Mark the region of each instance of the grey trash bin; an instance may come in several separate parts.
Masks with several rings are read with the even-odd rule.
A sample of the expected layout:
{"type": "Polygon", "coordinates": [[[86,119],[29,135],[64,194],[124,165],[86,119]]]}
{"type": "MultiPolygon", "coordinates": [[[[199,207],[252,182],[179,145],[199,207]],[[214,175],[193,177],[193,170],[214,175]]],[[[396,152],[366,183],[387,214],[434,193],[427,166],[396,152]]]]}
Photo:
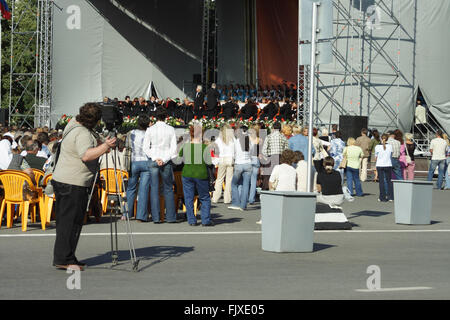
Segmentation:
{"type": "Polygon", "coordinates": [[[395,223],[400,224],[413,224],[422,225],[431,223],[432,194],[433,186],[433,181],[407,180],[392,180],[394,191],[394,201],[395,223]]]}
{"type": "Polygon", "coordinates": [[[261,191],[261,208],[262,230],[262,250],[276,252],[313,252],[313,238],[315,218],[316,200],[316,193],[298,192],[266,191],[261,191]]]}

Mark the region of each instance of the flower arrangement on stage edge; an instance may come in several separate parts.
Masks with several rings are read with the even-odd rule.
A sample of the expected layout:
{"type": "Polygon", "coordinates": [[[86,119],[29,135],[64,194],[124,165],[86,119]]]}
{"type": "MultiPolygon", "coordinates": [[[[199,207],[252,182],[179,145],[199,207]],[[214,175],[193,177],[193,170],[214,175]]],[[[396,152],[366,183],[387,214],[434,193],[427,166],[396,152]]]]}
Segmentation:
{"type": "MultiPolygon", "coordinates": [[[[278,120],[276,118],[272,119],[258,119],[254,120],[251,118],[246,120],[241,118],[234,118],[226,120],[223,118],[218,118],[214,117],[210,119],[203,117],[199,119],[195,118],[186,124],[183,120],[171,116],[166,118],[165,122],[174,127],[186,127],[187,125],[200,124],[205,130],[212,129],[220,129],[225,124],[227,124],[234,128],[238,126],[245,126],[249,128],[255,124],[259,124],[270,133],[274,123],[277,122],[284,124],[294,125],[297,121],[285,121],[284,119],[278,120]]],[[[137,128],[137,117],[128,117],[124,117],[122,125],[118,128],[117,127],[119,133],[125,134],[130,131],[137,128]]],[[[72,118],[72,116],[63,115],[57,124],[57,129],[64,129],[67,124],[72,118]]],[[[157,121],[155,117],[150,117],[150,124],[153,124],[157,121]]],[[[104,123],[101,122],[99,126],[100,131],[104,127],[104,123]]]]}
{"type": "Polygon", "coordinates": [[[56,129],[60,130],[58,129],[64,130],[64,129],[71,120],[74,117],[72,116],[67,116],[65,113],[59,120],[57,123],[56,128],[56,129]]]}

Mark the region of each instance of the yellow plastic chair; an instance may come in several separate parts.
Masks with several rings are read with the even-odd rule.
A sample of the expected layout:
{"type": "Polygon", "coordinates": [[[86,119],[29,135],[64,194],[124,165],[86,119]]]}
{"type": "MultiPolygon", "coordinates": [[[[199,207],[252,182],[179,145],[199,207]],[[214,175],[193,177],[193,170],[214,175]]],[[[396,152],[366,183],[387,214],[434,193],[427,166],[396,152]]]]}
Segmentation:
{"type": "Polygon", "coordinates": [[[106,213],[107,207],[107,198],[108,194],[121,194],[124,198],[126,190],[123,190],[123,183],[122,183],[124,179],[128,179],[129,176],[127,171],[116,169],[116,177],[114,173],[114,169],[109,168],[107,169],[100,169],[100,179],[104,181],[101,188],[101,194],[102,214],[106,213]],[[116,182],[117,178],[118,189],[117,191],[116,182]],[[108,185],[105,184],[108,183],[108,185]]]}
{"type": "Polygon", "coordinates": [[[7,217],[7,228],[11,228],[13,225],[13,214],[12,205],[19,205],[19,212],[22,212],[22,231],[27,231],[27,225],[30,206],[33,207],[32,221],[35,221],[37,204],[41,207],[40,215],[42,230],[45,230],[46,224],[46,212],[43,201],[42,193],[42,189],[34,186],[30,177],[22,171],[12,170],[7,170],[0,172],[0,180],[3,184],[5,196],[1,203],[0,214],[0,222],[2,219],[6,205],[7,217]],[[25,196],[23,191],[25,182],[28,184],[28,189],[33,193],[37,196],[25,196]]]}
{"type": "Polygon", "coordinates": [[[42,185],[42,180],[45,174],[44,171],[38,169],[32,168],[33,173],[34,173],[36,184],[38,186],[42,185]]]}
{"type": "MultiPolygon", "coordinates": [[[[46,217],[47,217],[46,221],[47,225],[49,224],[52,217],[53,211],[53,204],[55,200],[55,195],[49,196],[45,194],[44,195],[44,205],[46,209],[46,217]]],[[[42,184],[43,188],[45,188],[52,178],[52,174],[48,174],[50,175],[45,176],[42,184]]]]}

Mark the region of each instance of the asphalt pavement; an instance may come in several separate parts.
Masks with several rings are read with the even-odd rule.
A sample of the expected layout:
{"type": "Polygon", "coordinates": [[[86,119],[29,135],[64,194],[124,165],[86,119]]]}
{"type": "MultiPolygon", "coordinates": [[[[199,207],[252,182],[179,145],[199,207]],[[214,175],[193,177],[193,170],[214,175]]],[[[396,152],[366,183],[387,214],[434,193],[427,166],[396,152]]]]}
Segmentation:
{"type": "Polygon", "coordinates": [[[18,222],[11,230],[2,225],[0,234],[0,299],[14,300],[21,299],[90,299],[211,300],[244,300],[356,299],[450,299],[450,252],[447,247],[450,240],[450,191],[433,190],[432,223],[428,225],[398,225],[394,219],[394,203],[377,202],[378,184],[366,181],[362,186],[366,195],[343,205],[343,211],[353,226],[352,230],[314,231],[314,251],[310,253],[274,253],[261,250],[261,226],[257,224],[261,212],[258,203],[244,212],[230,210],[222,203],[213,206],[212,215],[216,225],[212,227],[190,226],[185,222],[175,224],[131,223],[136,253],[139,259],[138,272],[132,272],[125,222],[119,221],[119,264],[112,267],[109,219],[105,218],[99,223],[90,223],[84,226],[77,250],[78,259],[88,264],[87,269],[78,275],[55,269],[51,264],[55,232],[53,225],[43,232],[37,224],[30,224],[28,232],[22,232],[18,222]]]}

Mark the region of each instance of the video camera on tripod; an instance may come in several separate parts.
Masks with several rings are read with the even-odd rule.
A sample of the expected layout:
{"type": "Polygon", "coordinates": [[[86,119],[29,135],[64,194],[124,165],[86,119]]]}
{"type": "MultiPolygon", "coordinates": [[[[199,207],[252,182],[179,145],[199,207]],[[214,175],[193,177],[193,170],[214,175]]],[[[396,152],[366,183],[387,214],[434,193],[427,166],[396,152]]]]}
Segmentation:
{"type": "Polygon", "coordinates": [[[100,104],[102,112],[102,120],[105,124],[105,129],[110,132],[115,131],[117,131],[117,129],[123,122],[123,116],[119,109],[118,104],[117,102],[105,102],[100,104]]]}
{"type": "MultiPolygon", "coordinates": [[[[121,191],[125,191],[126,189],[124,174],[121,170],[117,170],[117,163],[120,169],[120,159],[117,155],[117,146],[112,151],[113,173],[114,173],[113,177],[109,175],[108,154],[104,155],[106,158],[106,166],[105,187],[107,195],[107,211],[109,208],[110,214],[111,248],[112,266],[118,265],[118,239],[117,224],[118,216],[122,217],[123,216],[127,218],[125,222],[127,237],[129,245],[132,267],[133,271],[138,271],[138,265],[139,261],[136,256],[133,238],[133,236],[129,219],[129,213],[126,198],[122,197],[121,191]],[[114,185],[115,193],[110,193],[110,182],[111,178],[114,178],[114,185]],[[120,173],[120,179],[117,178],[120,173]],[[120,187],[118,179],[121,183],[120,187]]],[[[117,129],[123,122],[123,117],[116,103],[112,102],[99,103],[102,111],[102,120],[105,124],[105,129],[110,137],[117,137],[117,129]]],[[[95,187],[92,187],[88,203],[88,208],[95,187]]],[[[97,173],[93,183],[97,180],[98,172],[97,173]]],[[[101,163],[101,157],[99,161],[101,163]]]]}

